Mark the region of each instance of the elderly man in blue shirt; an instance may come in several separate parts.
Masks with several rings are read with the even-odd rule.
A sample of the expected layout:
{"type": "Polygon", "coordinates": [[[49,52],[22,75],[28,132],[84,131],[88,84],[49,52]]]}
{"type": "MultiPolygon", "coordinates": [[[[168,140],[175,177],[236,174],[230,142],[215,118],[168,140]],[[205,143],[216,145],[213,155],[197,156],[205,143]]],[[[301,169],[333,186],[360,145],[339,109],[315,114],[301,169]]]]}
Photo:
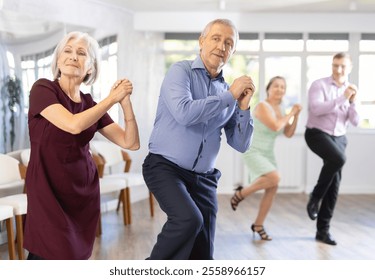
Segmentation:
{"type": "Polygon", "coordinates": [[[149,142],[149,152],[143,164],[143,174],[146,184],[157,200],[162,210],[167,214],[168,218],[148,259],[213,259],[213,253],[217,208],[216,190],[221,173],[214,165],[219,151],[222,131],[224,129],[228,144],[239,152],[245,152],[250,146],[253,130],[253,120],[248,106],[256,87],[249,76],[238,77],[230,86],[225,82],[222,69],[234,52],[239,37],[236,27],[228,19],[216,19],[206,26],[199,39],[200,53],[195,60],[178,62],[171,66],[165,77],[161,89],[154,126],[149,142]]]}

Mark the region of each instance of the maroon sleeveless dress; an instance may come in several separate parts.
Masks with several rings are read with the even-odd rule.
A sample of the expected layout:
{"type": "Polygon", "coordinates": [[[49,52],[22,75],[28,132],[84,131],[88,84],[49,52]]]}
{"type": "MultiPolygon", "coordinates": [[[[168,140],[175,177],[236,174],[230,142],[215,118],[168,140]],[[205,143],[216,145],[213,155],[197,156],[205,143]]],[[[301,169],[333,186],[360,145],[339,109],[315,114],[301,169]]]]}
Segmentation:
{"type": "Polygon", "coordinates": [[[96,228],[100,212],[99,180],[96,167],[89,150],[89,142],[93,137],[96,131],[114,122],[107,113],[98,122],[79,134],[73,135],[58,128],[41,116],[40,112],[50,105],[58,103],[74,114],[81,112],[95,105],[91,95],[81,93],[81,103],[75,103],[63,92],[59,85],[58,81],[50,81],[46,79],[39,79],[33,86],[30,93],[30,99],[28,121],[31,149],[31,153],[25,181],[27,192],[28,205],[25,225],[24,248],[36,255],[45,259],[88,259],[91,255],[95,238],[96,228]]]}

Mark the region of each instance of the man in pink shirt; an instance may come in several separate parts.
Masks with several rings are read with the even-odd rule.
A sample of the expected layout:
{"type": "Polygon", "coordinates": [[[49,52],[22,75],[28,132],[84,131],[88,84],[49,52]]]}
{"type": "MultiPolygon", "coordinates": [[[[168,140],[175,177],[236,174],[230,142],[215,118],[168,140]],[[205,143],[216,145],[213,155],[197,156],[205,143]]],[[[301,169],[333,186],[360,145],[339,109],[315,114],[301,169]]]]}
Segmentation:
{"type": "Polygon", "coordinates": [[[323,160],[323,166],[316,184],[311,194],[307,206],[307,210],[309,217],[313,220],[317,219],[317,227],[316,240],[331,245],[337,245],[336,241],[332,237],[329,231],[330,224],[337,199],[341,176],[342,168],[346,161],[345,150],[347,143],[346,132],[349,121],[353,126],[357,126],[359,122],[359,117],[355,105],[355,101],[357,93],[357,87],[349,83],[348,78],[352,68],[352,64],[350,56],[345,53],[337,53],[333,58],[331,76],[319,79],[313,82],[308,93],[308,118],[306,126],[305,137],[306,142],[309,148],[323,160]]]}

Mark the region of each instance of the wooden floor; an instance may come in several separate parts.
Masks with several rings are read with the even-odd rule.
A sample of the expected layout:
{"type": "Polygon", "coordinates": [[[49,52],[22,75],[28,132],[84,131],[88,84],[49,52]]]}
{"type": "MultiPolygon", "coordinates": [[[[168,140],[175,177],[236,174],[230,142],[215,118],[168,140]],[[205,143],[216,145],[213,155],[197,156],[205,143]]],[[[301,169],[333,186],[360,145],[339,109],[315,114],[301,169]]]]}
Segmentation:
{"type": "MultiPolygon", "coordinates": [[[[255,216],[261,194],[256,194],[243,201],[235,212],[230,208],[229,195],[219,195],[219,208],[215,244],[215,259],[220,260],[357,260],[375,260],[375,195],[340,195],[331,227],[331,232],[338,243],[337,247],[315,242],[315,223],[308,218],[305,208],[308,198],[307,194],[278,194],[265,225],[267,232],[273,237],[273,241],[261,241],[257,235],[254,239],[250,227],[255,216]]],[[[155,217],[151,218],[149,214],[148,201],[144,200],[133,204],[133,223],[125,227],[122,223],[122,216],[114,211],[102,214],[103,234],[96,241],[91,259],[109,260],[141,260],[148,257],[158,234],[166,219],[165,215],[156,204],[155,217]]],[[[6,243],[0,246],[0,259],[8,259],[6,243]]]]}

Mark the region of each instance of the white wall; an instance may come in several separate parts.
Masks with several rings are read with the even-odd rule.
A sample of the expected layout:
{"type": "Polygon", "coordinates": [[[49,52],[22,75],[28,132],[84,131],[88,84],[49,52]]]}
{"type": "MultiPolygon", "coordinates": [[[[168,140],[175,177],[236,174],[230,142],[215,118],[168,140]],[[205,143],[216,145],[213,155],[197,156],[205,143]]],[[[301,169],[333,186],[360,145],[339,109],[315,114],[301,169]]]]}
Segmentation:
{"type": "Polygon", "coordinates": [[[235,24],[240,32],[343,32],[347,33],[355,32],[374,33],[375,19],[374,14],[368,13],[361,14],[343,13],[306,13],[302,14],[288,13],[279,14],[275,13],[245,13],[241,14],[217,12],[202,12],[198,13],[166,12],[155,13],[151,12],[143,12],[134,14],[134,28],[137,30],[179,32],[200,32],[209,21],[216,18],[230,18],[235,24]]]}
{"type": "MultiPolygon", "coordinates": [[[[342,173],[342,182],[340,192],[345,193],[375,193],[375,174],[374,170],[375,162],[375,134],[350,133],[350,131],[347,136],[348,137],[347,156],[347,160],[342,173]]],[[[307,165],[306,188],[308,192],[311,190],[315,183],[319,173],[321,165],[320,159],[310,151],[307,152],[307,165]]]]}
{"type": "MultiPolygon", "coordinates": [[[[322,164],[321,159],[309,150],[305,142],[303,134],[299,133],[292,138],[286,138],[281,136],[276,140],[275,151],[281,177],[279,192],[301,192],[310,193],[317,181],[322,164]],[[294,172],[298,183],[301,179],[301,184],[297,186],[285,184],[285,176],[294,172]],[[289,153],[289,157],[280,157],[281,154],[285,155],[285,151],[289,153]],[[293,163],[290,162],[292,158],[293,163]]],[[[375,134],[356,133],[349,131],[347,135],[348,139],[348,144],[346,152],[347,160],[342,173],[342,182],[340,188],[340,193],[361,194],[375,194],[375,174],[374,170],[375,162],[375,134]]],[[[223,175],[218,188],[219,192],[224,193],[232,193],[234,184],[241,182],[247,184],[247,179],[246,168],[244,167],[241,155],[231,149],[227,146],[223,146],[217,164],[218,168],[222,170],[223,175]]]]}

